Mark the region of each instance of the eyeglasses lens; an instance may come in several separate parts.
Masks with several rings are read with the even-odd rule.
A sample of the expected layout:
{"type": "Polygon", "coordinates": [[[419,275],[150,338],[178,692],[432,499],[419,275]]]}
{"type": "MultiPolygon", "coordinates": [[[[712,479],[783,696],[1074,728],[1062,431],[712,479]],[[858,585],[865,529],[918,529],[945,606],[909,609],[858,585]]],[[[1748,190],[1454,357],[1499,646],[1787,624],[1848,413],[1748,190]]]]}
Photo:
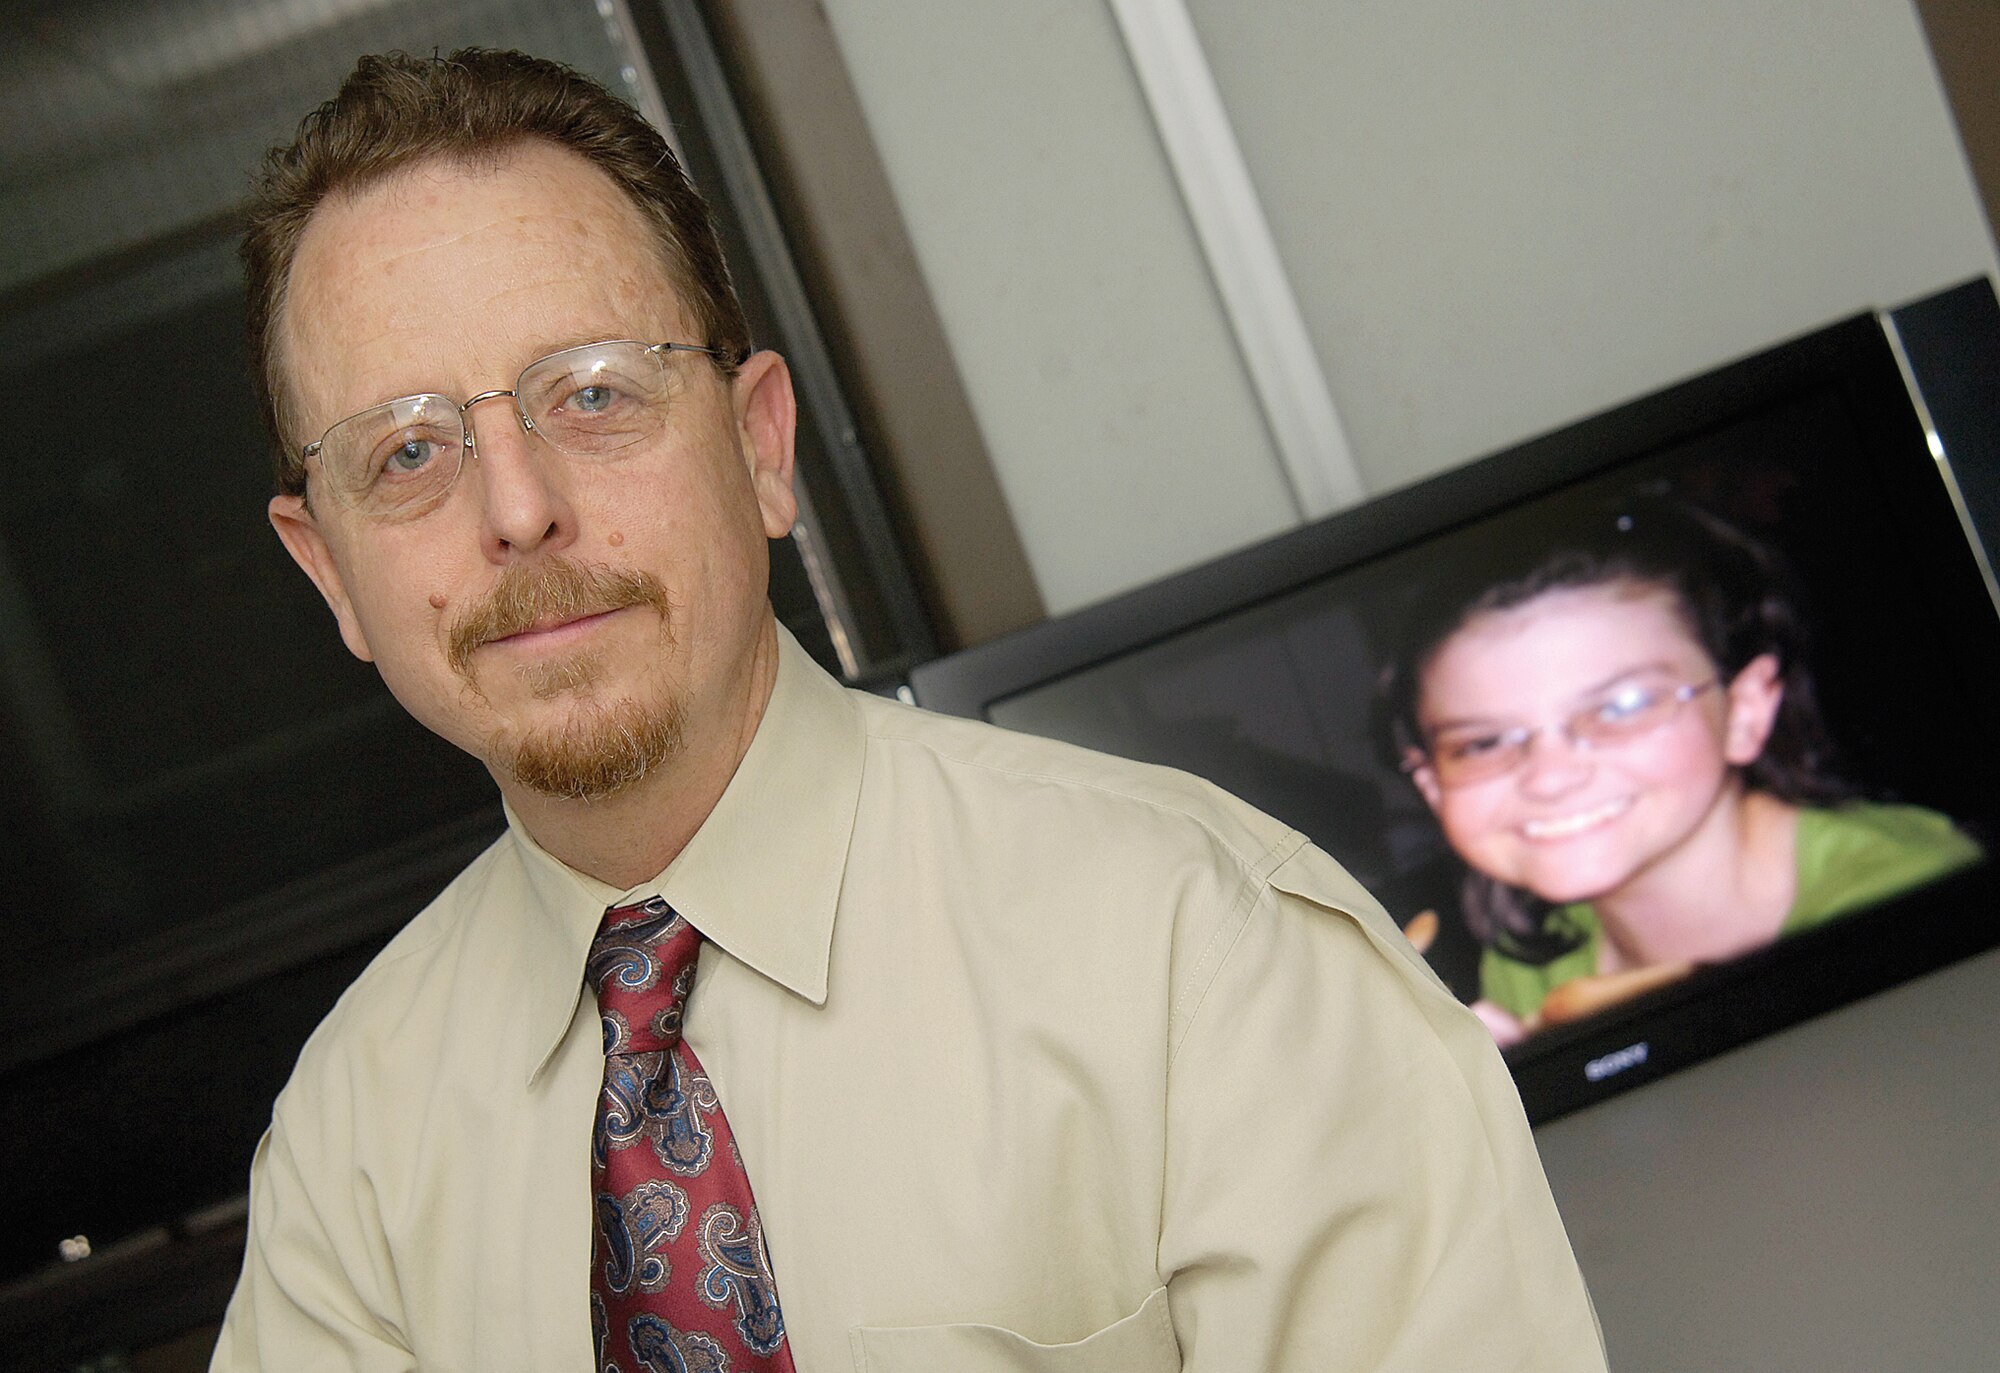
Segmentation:
{"type": "Polygon", "coordinates": [[[344,502],[369,515],[389,516],[429,506],[451,486],[462,462],[466,434],[456,405],[441,395],[419,395],[396,400],[353,416],[327,431],[320,454],[329,481],[344,502]]]}
{"type": "MultiPolygon", "coordinates": [[[[1623,688],[1608,698],[1574,712],[1563,724],[1563,735],[1575,746],[1586,750],[1616,747],[1664,726],[1685,703],[1715,683],[1680,686],[1639,685],[1623,688]]],[[[1470,785],[1510,773],[1524,763],[1538,728],[1516,727],[1512,729],[1441,734],[1430,743],[1429,760],[1441,785],[1448,787],[1470,785]]]]}
{"type": "MultiPolygon", "coordinates": [[[[638,342],[620,341],[568,349],[537,360],[522,371],[513,393],[520,411],[543,440],[569,455],[590,456],[615,452],[646,439],[661,428],[669,405],[671,381],[660,350],[638,342]]],[[[392,518],[422,513],[439,502],[455,481],[471,442],[458,404],[441,395],[424,394],[389,402],[341,421],[326,433],[319,453],[328,478],[342,502],[374,518],[392,518]]]]}
{"type": "Polygon", "coordinates": [[[518,392],[524,413],[543,438],[563,451],[585,456],[615,451],[640,441],[660,429],[668,403],[668,377],[659,352],[637,343],[612,343],[567,350],[535,362],[521,375],[518,392]]]}

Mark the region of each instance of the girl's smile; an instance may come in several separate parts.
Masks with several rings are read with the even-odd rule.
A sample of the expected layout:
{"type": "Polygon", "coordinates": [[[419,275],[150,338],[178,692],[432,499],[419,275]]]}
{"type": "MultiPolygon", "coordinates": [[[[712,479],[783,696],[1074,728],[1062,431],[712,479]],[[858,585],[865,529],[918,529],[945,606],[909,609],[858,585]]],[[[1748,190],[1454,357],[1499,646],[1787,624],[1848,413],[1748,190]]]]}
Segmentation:
{"type": "Polygon", "coordinates": [[[1613,583],[1550,591],[1516,607],[1479,614],[1447,638],[1422,672],[1417,715],[1429,748],[1411,772],[1454,848],[1476,870],[1552,902],[1610,902],[1668,884],[1697,895],[1725,857],[1744,794],[1737,770],[1760,752],[1778,691],[1750,689],[1769,674],[1748,672],[1718,692],[1718,668],[1691,632],[1671,594],[1645,585],[1613,583]]]}
{"type": "Polygon", "coordinates": [[[1554,818],[1524,820],[1521,826],[1523,836],[1531,842],[1550,842],[1566,840],[1608,824],[1630,809],[1632,798],[1624,797],[1570,815],[1554,818]]]}

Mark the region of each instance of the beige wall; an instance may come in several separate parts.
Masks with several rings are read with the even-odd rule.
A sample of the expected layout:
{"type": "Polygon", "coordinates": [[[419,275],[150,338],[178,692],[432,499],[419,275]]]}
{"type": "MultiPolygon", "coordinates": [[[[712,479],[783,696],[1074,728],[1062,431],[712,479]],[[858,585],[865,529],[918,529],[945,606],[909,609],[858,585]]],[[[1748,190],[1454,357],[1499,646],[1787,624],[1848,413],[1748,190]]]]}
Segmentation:
{"type": "Polygon", "coordinates": [[[1045,613],[1026,557],[844,65],[838,61],[825,13],[813,0],[713,0],[709,13],[781,215],[892,512],[946,649],[977,643],[1039,620],[1045,613]]]}
{"type": "MultiPolygon", "coordinates": [[[[1995,266],[1994,252],[1915,13],[1906,0],[1764,3],[1549,0],[1498,8],[1425,0],[1386,5],[1278,0],[1252,6],[1193,0],[1192,13],[1363,473],[1379,492],[1859,309],[1901,301],[1995,266]]],[[[1299,518],[1141,93],[1106,6],[1051,0],[985,5],[914,0],[824,0],[830,20],[1030,565],[1051,611],[1074,608],[1279,531],[1299,518]]]]}
{"type": "Polygon", "coordinates": [[[1992,0],[1919,0],[1917,7],[1927,33],[1934,60],[1953,111],[1963,147],[1980,190],[1989,226],[2000,224],[2000,4],[1992,0]]]}
{"type": "Polygon", "coordinates": [[[1075,0],[1011,0],[1004,4],[899,0],[831,0],[825,5],[1045,603],[1058,613],[1272,533],[1298,517],[1108,8],[1075,0]]]}

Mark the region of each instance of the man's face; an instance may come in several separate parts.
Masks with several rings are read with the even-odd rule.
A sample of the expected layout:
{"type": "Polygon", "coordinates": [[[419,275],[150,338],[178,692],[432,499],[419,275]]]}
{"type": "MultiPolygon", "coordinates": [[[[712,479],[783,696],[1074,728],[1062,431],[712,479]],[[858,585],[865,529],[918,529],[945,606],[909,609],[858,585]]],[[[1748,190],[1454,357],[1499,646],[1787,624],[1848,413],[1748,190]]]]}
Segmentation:
{"type": "MultiPolygon", "coordinates": [[[[772,353],[754,356],[732,382],[702,354],[667,354],[672,405],[660,433],[609,456],[572,458],[524,430],[508,398],[487,399],[468,412],[476,446],[443,503],[414,519],[371,520],[333,500],[314,472],[311,510],[283,495],[272,502],[273,524],[327,598],[350,650],[376,664],[397,699],[430,729],[487,761],[501,781],[573,798],[607,795],[684,748],[725,747],[757,713],[755,659],[768,649],[767,540],[790,530],[792,397],[784,365],[772,353]]],[[[319,208],[300,242],[278,338],[297,443],[317,438],[333,422],[389,399],[428,391],[458,400],[514,385],[524,365],[562,347],[615,338],[695,343],[647,222],[607,177],[573,153],[527,142],[488,165],[430,162],[319,208]]]]}

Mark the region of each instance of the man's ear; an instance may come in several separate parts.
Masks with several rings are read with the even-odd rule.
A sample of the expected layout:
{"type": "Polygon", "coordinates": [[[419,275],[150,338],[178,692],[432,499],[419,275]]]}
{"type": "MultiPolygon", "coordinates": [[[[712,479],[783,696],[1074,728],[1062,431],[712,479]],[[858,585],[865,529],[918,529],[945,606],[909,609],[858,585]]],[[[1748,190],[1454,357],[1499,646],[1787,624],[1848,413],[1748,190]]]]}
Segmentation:
{"type": "Polygon", "coordinates": [[[754,353],[742,364],[732,382],[732,395],[741,451],[748,465],[767,537],[775,539],[789,534],[797,518],[797,501],[793,490],[796,402],[788,367],[780,355],[767,349],[754,353]]]}
{"type": "Polygon", "coordinates": [[[1726,687],[1727,714],[1725,722],[1724,757],[1732,766],[1743,767],[1757,761],[1768,740],[1784,696],[1784,685],[1778,656],[1766,652],[1754,658],[1739,671],[1726,687]]]}
{"type": "Polygon", "coordinates": [[[373,657],[324,536],[302,497],[282,494],[272,498],[268,507],[269,519],[288,552],[317,587],[337,621],[344,643],[358,659],[373,662],[373,657]]]}

